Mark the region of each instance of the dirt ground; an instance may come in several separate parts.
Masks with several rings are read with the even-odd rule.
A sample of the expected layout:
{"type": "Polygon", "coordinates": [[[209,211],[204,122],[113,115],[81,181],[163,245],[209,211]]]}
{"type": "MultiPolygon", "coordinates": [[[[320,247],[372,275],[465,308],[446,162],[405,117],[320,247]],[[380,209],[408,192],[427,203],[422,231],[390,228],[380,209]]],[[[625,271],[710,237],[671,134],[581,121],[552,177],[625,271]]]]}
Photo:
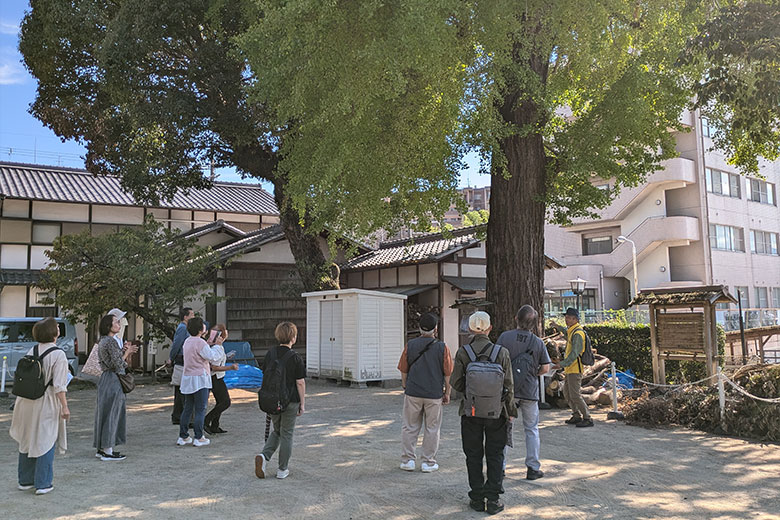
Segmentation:
{"type": "MultiPolygon", "coordinates": [[[[354,389],[308,380],[307,412],[297,423],[290,476],[285,480],[255,478],[252,463],[262,444],[265,416],[258,411],[255,395],[244,390],[231,390],[233,405],[223,416],[222,426],[230,432],[213,437],[210,447],[176,447],[177,429],[170,424],[171,388],[164,385],[139,386],[128,398],[128,444],[121,450],[130,456],[123,462],[102,462],[95,458],[92,440],[95,389],[69,392],[72,415],[68,430],[70,450],[55,458],[54,492],[43,496],[16,490],[17,447],[8,434],[11,418],[10,399],[0,399],[0,514],[3,519],[50,519],[87,520],[107,518],[156,519],[238,519],[315,518],[319,520],[475,518],[487,515],[468,510],[465,459],[461,449],[456,403],[446,406],[439,455],[440,471],[430,474],[400,471],[401,389],[354,389]]],[[[780,519],[780,447],[678,429],[650,430],[607,421],[604,412],[595,412],[596,427],[583,430],[562,424],[569,414],[559,409],[541,412],[542,466],[548,476],[533,483],[525,480],[523,436],[516,434],[504,485],[506,510],[495,518],[660,519],[695,518],[780,519]]],[[[276,471],[276,456],[268,467],[276,471]]]]}

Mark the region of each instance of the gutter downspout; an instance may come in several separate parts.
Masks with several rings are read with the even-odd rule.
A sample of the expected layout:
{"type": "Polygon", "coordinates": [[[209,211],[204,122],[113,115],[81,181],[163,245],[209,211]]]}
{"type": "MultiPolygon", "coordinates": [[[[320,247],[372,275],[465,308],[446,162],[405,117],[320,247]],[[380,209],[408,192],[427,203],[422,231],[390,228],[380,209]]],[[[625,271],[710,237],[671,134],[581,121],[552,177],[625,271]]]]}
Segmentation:
{"type": "Polygon", "coordinates": [[[704,139],[702,128],[700,109],[696,109],[694,115],[696,119],[695,124],[699,135],[701,159],[699,169],[701,174],[700,178],[704,181],[703,193],[704,199],[704,213],[701,220],[702,235],[704,244],[703,245],[705,260],[707,267],[705,274],[709,278],[705,281],[709,285],[713,284],[713,275],[712,254],[710,245],[709,228],[709,214],[708,195],[706,187],[706,173],[704,139]]]}
{"type": "Polygon", "coordinates": [[[604,284],[603,265],[600,270],[599,277],[600,298],[601,306],[601,310],[605,310],[605,303],[604,284]]]}

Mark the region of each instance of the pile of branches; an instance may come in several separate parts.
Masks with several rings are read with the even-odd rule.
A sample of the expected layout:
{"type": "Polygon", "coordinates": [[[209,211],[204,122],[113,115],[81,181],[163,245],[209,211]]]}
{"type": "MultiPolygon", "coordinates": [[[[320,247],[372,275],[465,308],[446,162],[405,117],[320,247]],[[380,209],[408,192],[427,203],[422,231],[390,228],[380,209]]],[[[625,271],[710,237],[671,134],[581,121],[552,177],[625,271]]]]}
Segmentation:
{"type": "MultiPolygon", "coordinates": [[[[610,383],[611,369],[611,359],[594,352],[595,365],[585,367],[581,384],[581,394],[587,405],[612,406],[612,392],[610,383]]],[[[562,371],[555,374],[548,383],[545,390],[548,402],[564,408],[566,403],[559,391],[565,378],[562,371]]],[[[565,337],[559,333],[543,338],[551,360],[556,363],[563,359],[565,351],[566,341],[565,337]]]]}
{"type": "MultiPolygon", "coordinates": [[[[761,402],[745,396],[726,383],[726,411],[721,422],[717,385],[704,386],[700,385],[669,389],[643,389],[624,396],[620,403],[627,422],[646,426],[675,425],[716,433],[732,435],[766,441],[780,441],[780,404],[761,402]]],[[[732,371],[725,372],[730,379],[754,396],[773,399],[780,397],[780,365],[755,364],[744,366],[732,371]]]]}

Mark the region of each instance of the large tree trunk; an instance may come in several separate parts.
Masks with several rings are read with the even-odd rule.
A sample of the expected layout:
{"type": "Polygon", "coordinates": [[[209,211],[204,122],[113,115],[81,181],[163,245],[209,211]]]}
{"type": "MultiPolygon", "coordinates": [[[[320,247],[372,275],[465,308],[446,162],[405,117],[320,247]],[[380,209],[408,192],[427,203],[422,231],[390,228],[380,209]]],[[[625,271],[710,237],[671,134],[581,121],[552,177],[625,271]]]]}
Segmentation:
{"type": "MultiPolygon", "coordinates": [[[[522,137],[516,135],[502,141],[501,147],[507,161],[508,180],[494,170],[491,183],[490,218],[488,224],[487,251],[487,299],[495,304],[490,308],[494,330],[498,332],[515,327],[514,316],[521,305],[530,304],[543,316],[544,269],[545,262],[544,247],[546,164],[542,134],[534,132],[522,137]]],[[[541,126],[544,116],[534,102],[527,99],[524,92],[514,91],[505,95],[500,111],[505,120],[521,129],[528,125],[541,126]]],[[[547,73],[547,60],[540,57],[531,60],[531,66],[544,83],[547,73]]]]}
{"type": "Polygon", "coordinates": [[[308,291],[339,289],[339,280],[332,275],[331,263],[327,261],[320,245],[319,237],[307,231],[305,217],[302,226],[300,216],[296,210],[292,208],[286,195],[286,180],[277,176],[274,182],[274,194],[276,203],[280,213],[280,223],[290,246],[304,289],[308,291]]]}

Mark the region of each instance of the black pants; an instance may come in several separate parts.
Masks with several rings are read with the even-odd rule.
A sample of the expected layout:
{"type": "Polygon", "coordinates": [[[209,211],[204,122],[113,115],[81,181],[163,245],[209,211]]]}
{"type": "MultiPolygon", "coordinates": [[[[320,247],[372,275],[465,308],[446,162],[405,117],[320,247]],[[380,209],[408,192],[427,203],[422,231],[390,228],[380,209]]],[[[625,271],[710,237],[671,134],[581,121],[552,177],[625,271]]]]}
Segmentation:
{"type": "Polygon", "coordinates": [[[503,478],[502,473],[504,454],[503,450],[507,439],[506,418],[490,419],[461,416],[461,430],[463,450],[465,454],[470,489],[469,497],[474,500],[498,500],[503,478]],[[483,472],[483,457],[487,464],[487,479],[486,481],[483,472]]]}
{"type": "Polygon", "coordinates": [[[219,428],[220,415],[231,406],[231,402],[228,390],[223,379],[215,377],[217,376],[212,374],[212,393],[216,401],[215,407],[206,415],[204,425],[214,430],[219,428]]]}
{"type": "Polygon", "coordinates": [[[172,413],[171,417],[173,424],[179,424],[181,416],[184,406],[184,397],[180,390],[180,386],[174,386],[174,404],[172,413]]]}

